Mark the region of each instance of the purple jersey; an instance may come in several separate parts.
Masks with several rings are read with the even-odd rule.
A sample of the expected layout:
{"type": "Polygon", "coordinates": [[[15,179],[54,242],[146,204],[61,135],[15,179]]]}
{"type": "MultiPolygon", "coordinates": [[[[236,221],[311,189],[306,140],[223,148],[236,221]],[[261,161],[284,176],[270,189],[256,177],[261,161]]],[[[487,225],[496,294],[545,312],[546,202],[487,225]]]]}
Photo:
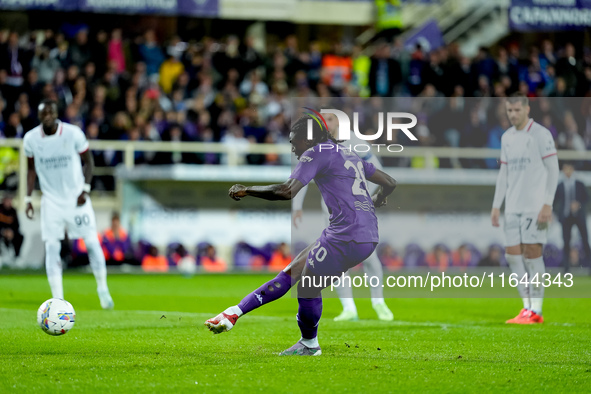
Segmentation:
{"type": "Polygon", "coordinates": [[[369,242],[379,242],[377,220],[373,203],[367,187],[366,177],[370,177],[375,173],[376,169],[374,165],[363,160],[355,153],[340,145],[329,141],[313,147],[304,152],[290,177],[297,180],[306,185],[314,179],[328,208],[330,216],[330,225],[324,232],[326,237],[342,241],[369,242]]]}

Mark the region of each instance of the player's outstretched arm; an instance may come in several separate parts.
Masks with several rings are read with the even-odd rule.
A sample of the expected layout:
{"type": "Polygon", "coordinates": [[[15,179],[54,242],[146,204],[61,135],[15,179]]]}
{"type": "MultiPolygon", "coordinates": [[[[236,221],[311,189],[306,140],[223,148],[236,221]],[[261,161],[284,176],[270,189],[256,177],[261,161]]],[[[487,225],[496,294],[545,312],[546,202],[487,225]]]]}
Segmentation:
{"type": "Polygon", "coordinates": [[[34,189],[36,178],[36,172],[34,158],[30,157],[28,159],[27,184],[27,192],[25,200],[25,211],[27,218],[32,219],[34,216],[34,209],[32,205],[31,199],[32,193],[34,189]]]}
{"type": "Polygon", "coordinates": [[[376,208],[386,205],[387,201],[387,197],[394,191],[397,185],[396,180],[389,175],[382,171],[378,169],[376,169],[375,173],[367,179],[371,182],[379,185],[380,187],[372,197],[372,199],[376,208]]]}
{"type": "Polygon", "coordinates": [[[267,200],[275,201],[276,200],[290,200],[302,189],[303,185],[300,181],[292,178],[291,178],[282,184],[277,184],[266,186],[253,186],[247,187],[243,185],[237,184],[230,188],[229,193],[230,198],[239,201],[242,197],[251,196],[267,200]]]}

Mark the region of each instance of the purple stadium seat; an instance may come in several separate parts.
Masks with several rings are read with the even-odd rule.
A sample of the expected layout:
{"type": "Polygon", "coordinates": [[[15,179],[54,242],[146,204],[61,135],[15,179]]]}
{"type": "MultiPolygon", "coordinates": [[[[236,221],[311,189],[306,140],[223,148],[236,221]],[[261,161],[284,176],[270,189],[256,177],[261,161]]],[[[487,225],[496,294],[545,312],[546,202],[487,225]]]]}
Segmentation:
{"type": "Polygon", "coordinates": [[[142,240],[138,241],[138,242],[136,247],[134,253],[136,260],[141,262],[146,254],[148,253],[148,251],[152,245],[148,241],[142,240]]]}
{"type": "Polygon", "coordinates": [[[248,244],[244,242],[240,242],[236,244],[234,251],[234,267],[238,269],[248,269],[250,265],[253,254],[253,248],[248,244]]]}
{"type": "Polygon", "coordinates": [[[412,268],[426,266],[425,257],[425,252],[418,244],[412,243],[406,246],[405,251],[404,257],[403,259],[405,267],[412,268]]]}
{"type": "Polygon", "coordinates": [[[165,255],[169,266],[173,267],[177,266],[173,259],[173,255],[176,250],[181,244],[177,242],[173,242],[173,243],[168,244],[166,249],[166,253],[165,255]]]}
{"type": "Polygon", "coordinates": [[[268,264],[275,250],[276,250],[279,245],[278,243],[270,242],[264,245],[261,249],[266,264],[268,264]]]}
{"type": "Polygon", "coordinates": [[[211,244],[208,242],[200,242],[196,245],[195,252],[195,257],[197,265],[201,265],[201,261],[202,257],[206,254],[207,247],[211,244]]]}
{"type": "Polygon", "coordinates": [[[470,251],[471,255],[471,259],[468,265],[468,267],[473,267],[477,266],[482,257],[482,254],[474,244],[470,243],[465,243],[466,248],[470,251]]]}
{"type": "Polygon", "coordinates": [[[562,250],[552,243],[547,243],[544,248],[543,255],[546,267],[560,267],[562,260],[562,250]]]}
{"type": "Polygon", "coordinates": [[[505,248],[502,244],[496,243],[492,244],[491,243],[490,247],[498,247],[502,251],[501,256],[500,262],[501,266],[506,267],[508,267],[508,264],[506,260],[504,250],[505,252],[505,248]]]}

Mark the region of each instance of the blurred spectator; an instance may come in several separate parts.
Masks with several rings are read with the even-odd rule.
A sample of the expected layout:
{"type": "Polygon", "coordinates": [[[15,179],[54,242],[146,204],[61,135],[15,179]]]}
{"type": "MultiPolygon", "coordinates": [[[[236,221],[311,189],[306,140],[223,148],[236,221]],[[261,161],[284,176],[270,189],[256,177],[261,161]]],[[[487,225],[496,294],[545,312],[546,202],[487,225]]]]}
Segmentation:
{"type": "Polygon", "coordinates": [[[344,90],[347,84],[352,79],[352,59],[346,52],[342,44],[340,43],[335,43],[333,47],[333,52],[325,55],[322,60],[321,78],[323,83],[333,92],[339,94],[344,90]]]}
{"type": "Polygon", "coordinates": [[[131,264],[135,264],[131,242],[127,233],[121,226],[119,213],[113,212],[111,220],[111,227],[104,231],[102,235],[102,244],[107,264],[112,265],[119,265],[124,263],[131,264]]]}
{"type": "Polygon", "coordinates": [[[460,267],[467,268],[471,263],[473,258],[471,252],[466,245],[462,245],[452,253],[452,265],[455,267],[460,267]]]}
{"type": "Polygon", "coordinates": [[[503,248],[498,245],[493,245],[489,247],[487,255],[482,258],[478,263],[478,267],[499,267],[501,264],[501,259],[504,252],[503,248]]]}
{"type": "Polygon", "coordinates": [[[271,256],[268,267],[269,271],[278,272],[282,270],[291,262],[291,258],[289,246],[285,243],[281,243],[276,249],[271,256]]]}
{"type": "Polygon", "coordinates": [[[28,72],[31,59],[29,53],[24,49],[19,47],[19,34],[15,32],[10,32],[7,43],[0,46],[0,70],[5,70],[6,74],[4,98],[8,101],[8,108],[11,109],[18,96],[19,88],[24,84],[24,77],[28,72]]]}
{"type": "Polygon", "coordinates": [[[20,227],[17,213],[12,204],[12,196],[9,194],[4,194],[0,206],[0,258],[3,264],[11,265],[15,261],[9,261],[13,258],[18,258],[24,238],[20,231],[20,227]]]}
{"type": "Polygon", "coordinates": [[[155,31],[150,29],[145,32],[144,37],[144,41],[139,47],[139,52],[141,56],[143,61],[146,65],[146,71],[149,77],[158,73],[161,65],[165,59],[164,55],[156,40],[156,36],[155,31]]]}
{"type": "Polygon", "coordinates": [[[435,269],[441,272],[445,271],[451,264],[451,260],[448,252],[443,245],[440,244],[435,246],[431,252],[427,254],[425,260],[427,264],[431,269],[435,269]]]}
{"type": "Polygon", "coordinates": [[[7,138],[22,138],[27,130],[25,130],[21,122],[21,119],[18,113],[15,112],[9,115],[7,125],[5,126],[4,135],[7,138]]]}
{"type": "Polygon", "coordinates": [[[225,261],[220,258],[216,255],[216,251],[214,245],[208,245],[206,249],[206,253],[201,260],[201,264],[203,268],[206,272],[223,272],[227,271],[228,267],[225,261]]]}
{"type": "Polygon", "coordinates": [[[71,46],[69,50],[69,56],[71,63],[81,68],[90,61],[93,55],[91,46],[90,46],[88,38],[88,28],[83,27],[76,33],[74,42],[71,46]]]}
{"type": "Polygon", "coordinates": [[[244,96],[249,98],[252,94],[256,94],[261,98],[265,98],[268,96],[269,92],[268,86],[263,82],[262,82],[258,70],[253,70],[249,75],[240,85],[240,93],[244,96]]]}
{"type": "Polygon", "coordinates": [[[56,72],[60,66],[60,62],[55,57],[51,57],[49,49],[41,46],[36,49],[35,55],[32,61],[31,67],[37,71],[38,75],[38,80],[42,83],[51,83],[53,79],[56,72]]]}
{"type": "Polygon", "coordinates": [[[574,150],[581,151],[585,151],[586,149],[585,143],[582,137],[578,131],[578,125],[576,121],[572,112],[566,111],[564,114],[563,122],[564,126],[564,131],[559,134],[558,139],[558,144],[559,148],[564,149],[574,150]]]}
{"type": "Polygon", "coordinates": [[[108,62],[114,65],[115,71],[119,74],[123,73],[126,69],[126,65],[124,49],[124,45],[122,39],[122,30],[118,28],[113,30],[111,34],[111,38],[108,44],[108,62]]]}
{"type": "MultiPolygon", "coordinates": [[[[176,164],[180,163],[193,164],[198,162],[197,157],[195,153],[174,151],[175,152],[160,152],[154,160],[155,163],[160,164],[176,164]]],[[[180,142],[191,141],[191,139],[178,123],[172,123],[162,135],[162,141],[180,142]]]]}
{"type": "Polygon", "coordinates": [[[380,250],[379,258],[383,266],[391,271],[395,271],[404,267],[404,263],[402,258],[393,247],[387,244],[380,250]]]}
{"type": "Polygon", "coordinates": [[[148,252],[143,258],[141,263],[142,269],[146,272],[168,272],[168,264],[165,256],[159,254],[158,250],[155,246],[151,245],[148,250],[148,252]]]}
{"type": "Polygon", "coordinates": [[[368,77],[368,84],[371,96],[389,97],[393,94],[394,88],[401,80],[401,75],[400,66],[396,60],[390,58],[390,47],[385,43],[379,44],[375,54],[371,59],[371,64],[368,77]]]}
{"type": "Polygon", "coordinates": [[[565,80],[565,90],[568,96],[574,96],[577,92],[577,83],[580,77],[580,72],[582,68],[582,65],[580,60],[576,58],[576,49],[572,43],[567,43],[562,54],[556,63],[556,72],[565,80]]]}
{"type": "Polygon", "coordinates": [[[163,92],[166,94],[170,94],[174,85],[179,77],[184,71],[184,66],[177,57],[173,54],[169,54],[168,58],[161,64],[159,71],[159,82],[163,92]]]}
{"type": "Polygon", "coordinates": [[[572,163],[564,163],[562,169],[564,176],[563,180],[558,186],[554,202],[554,211],[557,215],[562,227],[563,239],[564,243],[562,265],[567,270],[573,264],[570,260],[571,254],[571,233],[573,225],[578,227],[586,259],[591,262],[591,252],[588,235],[587,224],[587,203],[589,199],[588,193],[585,184],[574,177],[574,167],[572,163]]]}

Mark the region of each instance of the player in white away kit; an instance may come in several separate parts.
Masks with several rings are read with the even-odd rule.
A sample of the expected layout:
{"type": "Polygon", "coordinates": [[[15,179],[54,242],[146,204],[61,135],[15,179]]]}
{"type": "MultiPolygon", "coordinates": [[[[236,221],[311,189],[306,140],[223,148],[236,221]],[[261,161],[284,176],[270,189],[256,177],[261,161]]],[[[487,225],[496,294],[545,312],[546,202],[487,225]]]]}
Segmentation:
{"type": "Polygon", "coordinates": [[[31,198],[37,175],[42,193],[41,206],[41,231],[46,253],[46,270],[53,297],[63,299],[62,270],[60,254],[61,246],[60,241],[64,239],[66,228],[71,239],[83,238],[87,248],[90,264],[96,280],[101,307],[105,309],[112,309],[114,305],[107,286],[105,258],[97,235],[95,215],[88,195],[94,164],[85,135],[79,127],[59,121],[56,101],[46,100],[39,105],[39,116],[41,124],[25,134],[23,142],[25,153],[28,158],[27,193],[25,200],[27,217],[32,220],[34,213],[31,198]],[[83,173],[81,157],[85,164],[83,173]]]}
{"type": "Polygon", "coordinates": [[[527,280],[542,283],[545,267],[542,255],[543,245],[546,241],[548,225],[552,217],[552,205],[558,181],[559,168],[555,143],[549,130],[529,118],[530,107],[527,97],[516,93],[505,102],[508,118],[513,126],[503,134],[501,142],[501,165],[496,187],[491,215],[492,226],[499,227],[500,207],[505,199],[505,220],[504,227],[506,242],[506,259],[513,273],[517,275],[519,292],[523,300],[523,309],[516,317],[506,322],[514,324],[528,324],[543,323],[542,310],[544,287],[540,285],[527,285],[521,280],[527,273],[527,280]]]}
{"type": "MultiPolygon", "coordinates": [[[[363,263],[363,268],[368,277],[374,276],[380,279],[377,287],[370,287],[371,300],[372,305],[380,320],[385,321],[391,321],[395,318],[383,299],[383,271],[381,263],[375,251],[363,263]]],[[[351,287],[342,284],[334,287],[344,308],[341,314],[334,318],[335,321],[353,321],[358,320],[358,314],[353,297],[353,292],[351,287]]],[[[293,199],[293,203],[294,215],[293,220],[296,227],[298,218],[301,222],[303,202],[308,189],[308,184],[293,199]]],[[[325,120],[329,131],[333,137],[338,138],[338,120],[336,116],[332,114],[322,114],[325,120]]],[[[363,160],[373,164],[378,170],[384,170],[379,159],[368,150],[367,152],[356,152],[359,157],[363,160]]],[[[342,142],[342,145],[348,148],[363,144],[369,146],[367,142],[360,139],[351,131],[351,139],[347,141],[342,142]]],[[[324,200],[321,199],[321,204],[325,220],[328,226],[329,218],[329,212],[324,200]]],[[[371,184],[369,191],[372,196],[379,186],[375,184],[371,184]]],[[[344,275],[349,276],[348,270],[344,275]]]]}

